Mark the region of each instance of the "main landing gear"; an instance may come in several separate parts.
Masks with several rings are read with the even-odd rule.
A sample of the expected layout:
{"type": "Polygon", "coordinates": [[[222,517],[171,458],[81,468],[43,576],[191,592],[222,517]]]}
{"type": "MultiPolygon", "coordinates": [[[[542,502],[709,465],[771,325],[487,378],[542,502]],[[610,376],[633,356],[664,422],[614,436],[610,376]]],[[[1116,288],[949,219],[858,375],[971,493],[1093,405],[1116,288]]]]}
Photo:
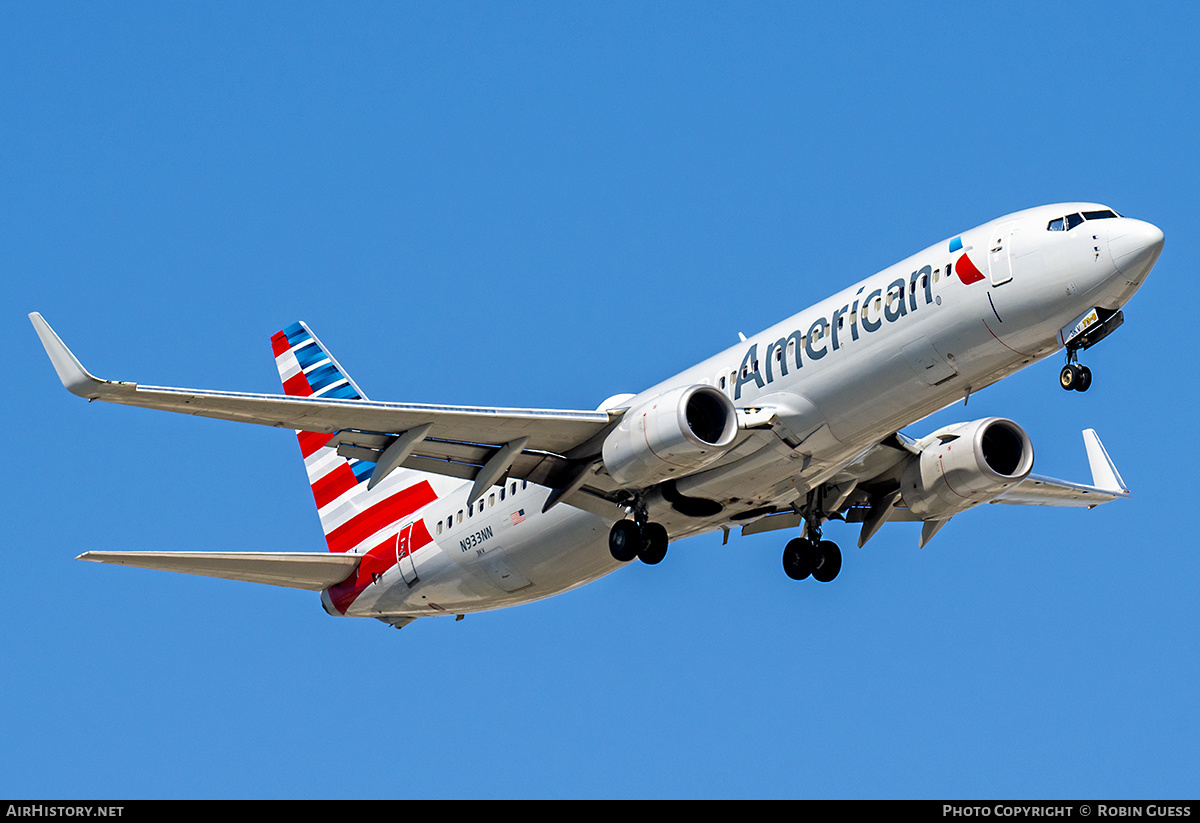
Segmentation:
{"type": "Polygon", "coordinates": [[[1068,362],[1060,372],[1060,386],[1065,390],[1087,391],[1091,384],[1092,376],[1090,369],[1077,363],[1077,350],[1073,349],[1068,351],[1068,362]]]}
{"type": "Polygon", "coordinates": [[[611,556],[620,562],[629,562],[636,558],[649,565],[659,564],[665,557],[668,546],[668,536],[665,528],[658,523],[647,523],[641,527],[631,520],[623,520],[614,523],[609,536],[609,545],[611,556]]]}
{"type": "MultiPolygon", "coordinates": [[[[801,511],[805,521],[804,535],[787,542],[781,561],[786,575],[793,580],[803,580],[811,576],[819,582],[826,583],[833,581],[839,573],[842,565],[842,555],[837,543],[821,539],[821,525],[828,520],[831,514],[826,511],[825,486],[809,492],[807,507],[801,511]]],[[[831,504],[836,511],[845,500],[844,493],[841,498],[831,504]]]]}
{"type": "Polygon", "coordinates": [[[839,547],[831,541],[820,540],[818,535],[815,541],[804,537],[791,540],[785,547],[782,560],[785,573],[792,580],[804,580],[811,575],[817,581],[827,583],[835,579],[839,572],[842,564],[842,557],[839,547]]]}
{"type": "Polygon", "coordinates": [[[645,506],[639,501],[630,506],[635,520],[623,520],[615,522],[609,534],[609,546],[611,555],[619,562],[629,562],[636,558],[649,565],[656,565],[664,559],[667,552],[669,539],[667,531],[662,525],[648,521],[645,506]]]}

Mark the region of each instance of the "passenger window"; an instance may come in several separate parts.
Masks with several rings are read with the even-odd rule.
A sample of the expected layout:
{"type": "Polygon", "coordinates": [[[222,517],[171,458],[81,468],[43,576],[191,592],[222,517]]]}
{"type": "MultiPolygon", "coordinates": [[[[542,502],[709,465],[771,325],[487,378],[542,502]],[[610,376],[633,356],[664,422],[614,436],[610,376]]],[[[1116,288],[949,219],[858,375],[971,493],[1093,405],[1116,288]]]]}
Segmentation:
{"type": "Polygon", "coordinates": [[[459,510],[457,513],[457,521],[458,523],[462,523],[463,519],[463,510],[459,510]]]}
{"type": "Polygon", "coordinates": [[[438,535],[441,535],[443,530],[443,523],[439,520],[437,524],[437,530],[436,530],[438,535]]]}
{"type": "Polygon", "coordinates": [[[495,502],[495,493],[489,495],[488,502],[488,506],[490,507],[494,506],[495,502]]]}

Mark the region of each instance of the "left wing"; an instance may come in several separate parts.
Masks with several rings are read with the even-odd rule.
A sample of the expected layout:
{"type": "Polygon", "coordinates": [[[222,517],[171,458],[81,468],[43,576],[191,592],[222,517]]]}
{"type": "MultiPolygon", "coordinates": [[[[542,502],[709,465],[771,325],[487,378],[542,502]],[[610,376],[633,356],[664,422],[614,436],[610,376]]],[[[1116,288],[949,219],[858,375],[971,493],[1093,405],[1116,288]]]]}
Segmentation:
{"type": "Polygon", "coordinates": [[[75,395],[93,400],[330,435],[330,441],[345,455],[377,462],[376,483],[398,465],[475,481],[471,502],[507,475],[557,489],[548,506],[579,490],[594,473],[604,437],[619,421],[626,410],[586,411],[442,406],[158,387],[98,379],[88,372],[38,312],[28,315],[63,385],[75,395]]]}
{"type": "Polygon", "coordinates": [[[1082,431],[1093,480],[1093,486],[1031,474],[1025,481],[991,501],[992,503],[1026,505],[1079,507],[1091,508],[1097,505],[1117,499],[1130,497],[1130,493],[1095,431],[1089,429],[1082,431]]]}
{"type": "MultiPolygon", "coordinates": [[[[826,517],[862,524],[858,545],[863,546],[887,522],[924,522],[919,545],[923,547],[957,511],[966,510],[980,503],[1091,508],[1117,499],[1130,497],[1130,493],[1095,431],[1089,428],[1083,432],[1092,478],[1091,485],[1033,474],[990,499],[982,498],[976,503],[922,517],[907,506],[902,495],[901,479],[905,465],[920,458],[926,448],[935,448],[942,439],[954,440],[952,435],[940,438],[936,434],[920,442],[897,432],[866,451],[817,491],[829,507],[824,513],[826,517]]],[[[743,535],[799,526],[805,522],[798,508],[764,517],[743,527],[743,535]]]]}

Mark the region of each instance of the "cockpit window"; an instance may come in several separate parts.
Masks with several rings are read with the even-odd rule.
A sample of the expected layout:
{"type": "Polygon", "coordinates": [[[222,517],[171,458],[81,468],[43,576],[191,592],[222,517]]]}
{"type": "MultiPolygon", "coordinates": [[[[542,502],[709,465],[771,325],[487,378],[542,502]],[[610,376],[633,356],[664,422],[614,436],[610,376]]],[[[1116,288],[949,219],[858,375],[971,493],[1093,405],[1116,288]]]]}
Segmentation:
{"type": "Polygon", "coordinates": [[[1051,220],[1047,226],[1047,231],[1068,231],[1079,225],[1086,220],[1117,218],[1121,216],[1110,209],[1101,209],[1103,210],[1087,211],[1081,214],[1073,214],[1051,220]]]}

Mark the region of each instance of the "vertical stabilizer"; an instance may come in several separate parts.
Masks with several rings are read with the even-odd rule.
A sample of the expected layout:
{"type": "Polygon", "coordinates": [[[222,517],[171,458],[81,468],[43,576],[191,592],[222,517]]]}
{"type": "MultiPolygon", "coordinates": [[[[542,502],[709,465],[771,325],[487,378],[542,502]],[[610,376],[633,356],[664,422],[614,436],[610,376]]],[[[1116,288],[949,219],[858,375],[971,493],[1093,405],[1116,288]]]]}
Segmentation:
{"type": "MultiPolygon", "coordinates": [[[[394,545],[399,524],[437,497],[428,475],[399,468],[372,489],[368,487],[375,463],[340,456],[335,447],[327,446],[332,434],[298,431],[297,436],[329,551],[390,554],[395,562],[394,545]]],[[[304,323],[298,322],[272,336],[272,345],[285,393],[292,396],[312,396],[347,400],[366,399],[358,387],[304,323]]]]}

